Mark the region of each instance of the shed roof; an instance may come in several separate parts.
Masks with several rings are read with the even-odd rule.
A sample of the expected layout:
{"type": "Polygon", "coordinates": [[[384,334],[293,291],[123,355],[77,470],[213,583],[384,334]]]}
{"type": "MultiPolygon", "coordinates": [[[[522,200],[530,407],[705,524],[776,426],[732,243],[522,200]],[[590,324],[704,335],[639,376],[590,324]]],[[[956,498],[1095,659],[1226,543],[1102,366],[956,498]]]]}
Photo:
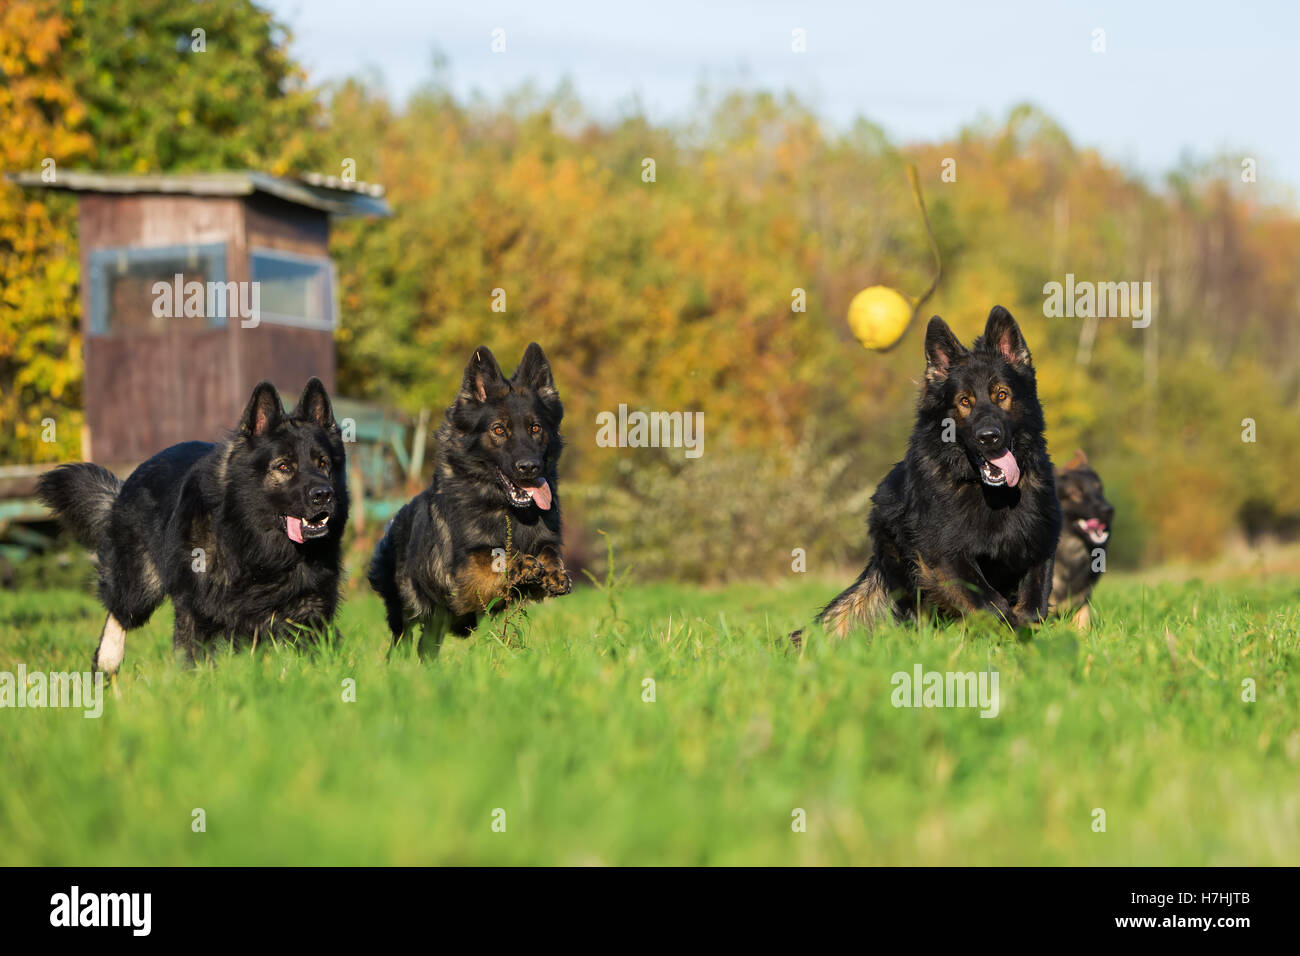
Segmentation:
{"type": "Polygon", "coordinates": [[[135,194],[174,194],[204,196],[245,196],[260,192],[306,207],[323,211],[335,217],[362,216],[392,216],[391,210],[384,198],[384,188],[376,184],[357,182],[346,183],[336,177],[308,174],[298,178],[278,177],[255,171],[139,175],[93,172],[74,172],[58,171],[52,181],[45,181],[39,172],[10,173],[6,178],[23,187],[52,189],[76,192],[135,194]]]}

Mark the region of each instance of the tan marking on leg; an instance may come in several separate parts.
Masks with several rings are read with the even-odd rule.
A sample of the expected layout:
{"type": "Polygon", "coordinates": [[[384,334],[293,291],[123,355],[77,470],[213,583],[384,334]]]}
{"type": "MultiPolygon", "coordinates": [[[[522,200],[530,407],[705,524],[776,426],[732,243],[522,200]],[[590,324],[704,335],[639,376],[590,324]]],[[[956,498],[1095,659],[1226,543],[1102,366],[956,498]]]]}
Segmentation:
{"type": "Polygon", "coordinates": [[[1072,617],[1072,623],[1079,631],[1087,631],[1090,627],[1090,605],[1087,603],[1083,603],[1072,617]]]}
{"type": "Polygon", "coordinates": [[[938,569],[932,568],[917,555],[914,560],[918,580],[923,599],[927,599],[939,609],[953,614],[964,615],[974,612],[977,608],[971,593],[964,583],[949,577],[938,569]]]}
{"type": "Polygon", "coordinates": [[[503,597],[506,593],[507,575],[493,568],[493,558],[490,552],[479,551],[471,554],[455,576],[456,590],[452,596],[451,609],[457,615],[481,611],[495,598],[503,597]]]}

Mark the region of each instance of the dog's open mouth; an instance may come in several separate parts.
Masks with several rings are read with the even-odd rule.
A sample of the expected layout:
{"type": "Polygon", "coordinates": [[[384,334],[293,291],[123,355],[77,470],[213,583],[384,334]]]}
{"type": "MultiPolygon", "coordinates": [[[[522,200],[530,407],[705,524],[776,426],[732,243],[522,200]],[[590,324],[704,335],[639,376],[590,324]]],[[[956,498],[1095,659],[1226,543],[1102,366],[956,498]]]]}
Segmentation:
{"type": "Polygon", "coordinates": [[[987,485],[997,487],[1005,485],[1012,487],[1016,486],[1020,477],[1019,467],[1012,452],[1008,450],[997,457],[982,460],[979,468],[981,480],[987,485]]]}
{"type": "Polygon", "coordinates": [[[551,490],[548,483],[545,479],[539,479],[539,483],[535,486],[526,486],[515,482],[498,469],[498,474],[510,501],[513,506],[522,508],[534,503],[542,510],[550,510],[552,499],[551,490]]]}
{"type": "Polygon", "coordinates": [[[320,512],[310,518],[304,518],[292,516],[283,516],[287,535],[296,543],[303,544],[305,540],[320,537],[328,533],[328,524],[331,515],[327,512],[320,512]]]}
{"type": "Polygon", "coordinates": [[[1108,541],[1109,531],[1105,523],[1095,518],[1088,519],[1077,519],[1074,525],[1094,544],[1100,545],[1108,541]]]}

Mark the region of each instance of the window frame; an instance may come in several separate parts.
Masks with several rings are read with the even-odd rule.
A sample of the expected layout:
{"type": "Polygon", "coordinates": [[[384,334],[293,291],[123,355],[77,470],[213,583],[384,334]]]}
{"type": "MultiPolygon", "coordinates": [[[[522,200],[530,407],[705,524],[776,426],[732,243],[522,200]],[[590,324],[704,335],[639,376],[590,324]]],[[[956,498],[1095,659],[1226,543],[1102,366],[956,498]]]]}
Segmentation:
{"type": "MultiPolygon", "coordinates": [[[[110,271],[122,265],[141,264],[197,257],[208,258],[212,272],[205,281],[225,283],[228,271],[228,247],[226,242],[207,242],[153,246],[113,246],[92,250],[88,257],[89,318],[88,335],[112,337],[115,333],[110,323],[108,285],[110,271]]],[[[208,328],[224,328],[228,322],[226,316],[205,316],[208,328]]]]}
{"type": "Polygon", "coordinates": [[[248,252],[248,272],[250,281],[256,282],[254,264],[255,259],[259,256],[290,263],[323,266],[328,289],[325,299],[328,314],[325,319],[311,319],[299,316],[270,312],[263,308],[260,313],[260,322],[269,322],[273,324],[322,331],[334,332],[337,327],[339,308],[336,268],[332,257],[327,253],[323,255],[306,254],[263,246],[250,246],[248,252]]]}

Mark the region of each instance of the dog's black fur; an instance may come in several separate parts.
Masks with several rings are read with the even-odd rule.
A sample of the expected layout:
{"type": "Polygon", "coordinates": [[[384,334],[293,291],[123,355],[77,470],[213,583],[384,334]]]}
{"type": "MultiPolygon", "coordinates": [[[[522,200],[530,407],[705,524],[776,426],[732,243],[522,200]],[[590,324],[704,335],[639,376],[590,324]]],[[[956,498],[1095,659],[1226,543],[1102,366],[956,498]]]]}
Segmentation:
{"type": "Polygon", "coordinates": [[[572,584],[563,562],[560,509],[556,485],[563,409],[548,361],[539,345],[530,344],[514,374],[507,380],[487,347],[476,349],[467,366],[461,388],[438,431],[434,475],[430,486],[400,510],[374,551],[369,573],[370,584],[384,598],[389,626],[396,645],[411,622],[420,622],[422,634],[440,642],[444,627],[461,636],[470,633],[484,609],[500,610],[508,600],[567,594],[572,584]]]}
{"type": "Polygon", "coordinates": [[[1114,508],[1106,498],[1100,476],[1091,468],[1083,451],[1077,449],[1074,458],[1056,473],[1056,485],[1063,516],[1062,530],[1056,554],[1051,599],[1052,611],[1063,616],[1072,614],[1072,623],[1082,631],[1090,626],[1090,598],[1104,568],[1106,551],[1114,519],[1114,508]]]}
{"type": "Polygon", "coordinates": [[[188,442],[173,446],[145,461],[123,483],[105,469],[90,463],[65,464],[41,477],[37,495],[84,545],[98,553],[100,598],[109,613],[95,658],[96,667],[112,672],[121,664],[126,632],[144,625],[167,596],[175,609],[174,648],[188,662],[210,638],[294,637],[328,623],[337,609],[342,537],[348,513],[344,444],[323,384],[310,379],[295,409],[287,416],[270,382],[256,385],[236,432],[225,443],[188,442]]]}
{"type": "Polygon", "coordinates": [[[874,551],[861,576],[825,608],[818,619],[828,631],[841,637],[857,626],[869,628],[890,616],[906,620],[926,609],[946,618],[987,610],[1013,628],[1042,620],[1048,610],[1053,561],[1061,522],[1030,351],[1011,313],[999,306],[990,311],[985,330],[968,352],[938,315],[930,320],[925,339],[926,371],[915,424],[905,459],[894,467],[875,492],[869,526],[874,551]]]}

